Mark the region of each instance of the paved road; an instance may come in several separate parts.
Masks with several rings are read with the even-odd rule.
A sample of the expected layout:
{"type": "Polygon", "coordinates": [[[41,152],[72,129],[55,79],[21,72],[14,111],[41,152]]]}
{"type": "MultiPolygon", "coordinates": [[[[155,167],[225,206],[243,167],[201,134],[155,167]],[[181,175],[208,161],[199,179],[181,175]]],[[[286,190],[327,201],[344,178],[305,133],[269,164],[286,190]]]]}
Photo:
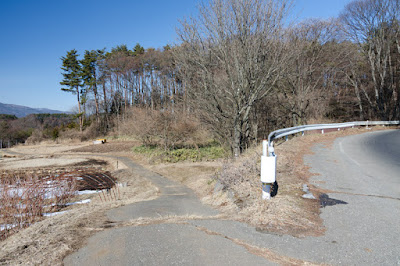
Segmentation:
{"type": "MultiPolygon", "coordinates": [[[[67,257],[64,261],[65,265],[244,265],[249,263],[253,265],[275,265],[264,258],[248,252],[245,246],[236,244],[233,240],[209,231],[189,219],[183,223],[156,224],[144,226],[130,226],[104,231],[90,238],[88,245],[77,252],[67,257]]],[[[161,196],[155,200],[136,203],[111,210],[107,214],[110,220],[122,222],[140,218],[157,218],[177,216],[196,216],[200,218],[206,218],[213,219],[219,212],[202,204],[191,190],[186,187],[147,170],[126,158],[121,157],[117,158],[135,172],[147,178],[160,188],[161,196]]]]}
{"type": "Polygon", "coordinates": [[[314,147],[314,155],[306,157],[306,162],[312,167],[312,171],[319,174],[312,179],[316,185],[337,192],[329,193],[329,197],[336,199],[339,204],[332,206],[328,206],[322,209],[322,216],[328,229],[323,238],[330,239],[338,244],[336,248],[337,260],[332,258],[328,261],[336,264],[340,263],[355,265],[400,265],[400,130],[389,130],[356,135],[337,139],[331,148],[319,146],[314,147]]]}
{"type": "Polygon", "coordinates": [[[201,205],[189,189],[149,172],[127,160],[125,164],[151,179],[161,189],[162,195],[158,200],[131,205],[110,211],[108,215],[110,219],[124,221],[140,217],[160,217],[174,214],[181,215],[197,214],[206,219],[188,220],[183,224],[155,224],[137,227],[125,227],[104,231],[90,238],[88,245],[64,260],[66,265],[217,265],[270,265],[274,264],[258,254],[250,253],[248,246],[239,244],[236,240],[254,247],[265,248],[284,257],[274,261],[284,263],[285,257],[318,263],[353,265],[400,265],[400,130],[376,132],[342,138],[337,138],[332,147],[314,146],[314,155],[305,156],[305,161],[317,175],[311,178],[311,183],[334,192],[327,195],[324,199],[325,206],[321,213],[327,230],[324,236],[299,239],[295,237],[261,233],[243,223],[213,219],[215,211],[201,205]]]}

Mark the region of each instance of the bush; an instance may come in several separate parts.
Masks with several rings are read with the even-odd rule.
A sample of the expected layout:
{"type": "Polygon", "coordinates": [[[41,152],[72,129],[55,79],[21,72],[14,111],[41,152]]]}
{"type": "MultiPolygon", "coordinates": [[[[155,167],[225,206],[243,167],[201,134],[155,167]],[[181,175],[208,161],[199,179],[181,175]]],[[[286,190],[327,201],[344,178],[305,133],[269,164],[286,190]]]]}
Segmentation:
{"type": "Polygon", "coordinates": [[[138,108],[131,108],[128,113],[126,118],[120,129],[119,134],[136,136],[145,146],[155,146],[163,148],[166,150],[172,150],[182,148],[197,148],[206,145],[210,135],[207,131],[201,124],[197,118],[191,115],[185,113],[179,110],[171,111],[160,111],[138,108]]]}
{"type": "Polygon", "coordinates": [[[38,143],[44,140],[45,138],[43,134],[43,131],[39,129],[35,129],[32,133],[31,135],[26,141],[27,144],[33,144],[38,143]]]}

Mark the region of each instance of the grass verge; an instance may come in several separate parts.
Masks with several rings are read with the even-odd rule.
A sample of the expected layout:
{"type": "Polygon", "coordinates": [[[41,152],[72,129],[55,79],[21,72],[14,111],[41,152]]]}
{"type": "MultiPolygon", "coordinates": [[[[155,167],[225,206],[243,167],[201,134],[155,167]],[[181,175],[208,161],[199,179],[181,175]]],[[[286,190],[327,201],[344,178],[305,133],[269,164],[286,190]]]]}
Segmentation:
{"type": "Polygon", "coordinates": [[[212,145],[204,147],[194,148],[182,148],[170,150],[160,149],[162,148],[151,146],[143,146],[134,147],[133,150],[134,153],[144,155],[150,159],[153,163],[175,163],[185,161],[197,162],[198,161],[207,161],[222,158],[227,156],[227,153],[223,147],[219,146],[212,145]]]}

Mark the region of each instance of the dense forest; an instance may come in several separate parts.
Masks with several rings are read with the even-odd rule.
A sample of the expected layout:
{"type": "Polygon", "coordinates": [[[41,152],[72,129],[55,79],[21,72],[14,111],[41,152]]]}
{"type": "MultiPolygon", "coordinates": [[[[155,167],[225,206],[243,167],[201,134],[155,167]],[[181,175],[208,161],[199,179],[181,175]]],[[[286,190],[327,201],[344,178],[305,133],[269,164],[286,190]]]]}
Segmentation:
{"type": "Polygon", "coordinates": [[[151,144],[153,139],[162,139],[161,143],[167,148],[172,148],[179,144],[179,138],[187,138],[200,130],[206,130],[218,141],[237,155],[253,144],[266,137],[269,132],[278,128],[325,121],[338,122],[360,120],[400,120],[400,27],[399,22],[400,2],[396,0],[355,0],[346,5],[338,18],[326,20],[311,19],[295,23],[288,23],[291,1],[257,0],[211,0],[198,7],[198,15],[181,20],[177,31],[180,42],[176,45],[167,45],[161,49],[145,48],[138,44],[132,48],[123,44],[109,50],[88,50],[79,55],[77,50],[70,50],[62,58],[62,90],[75,94],[77,98],[77,130],[83,132],[89,128],[94,135],[105,135],[111,131],[137,135],[146,143],[151,144]]]}

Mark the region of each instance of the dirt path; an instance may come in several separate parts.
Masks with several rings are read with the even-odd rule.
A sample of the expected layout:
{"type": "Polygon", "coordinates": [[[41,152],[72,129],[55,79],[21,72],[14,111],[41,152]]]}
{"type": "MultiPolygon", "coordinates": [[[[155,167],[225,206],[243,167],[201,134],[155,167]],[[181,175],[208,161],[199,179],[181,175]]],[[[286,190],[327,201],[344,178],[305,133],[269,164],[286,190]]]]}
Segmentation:
{"type": "Polygon", "coordinates": [[[161,195],[155,200],[140,202],[113,209],[106,213],[110,222],[110,229],[97,234],[90,238],[87,245],[64,259],[65,265],[180,265],[188,264],[193,265],[250,265],[301,264],[306,262],[279,255],[261,245],[252,245],[252,241],[246,241],[231,236],[251,229],[253,238],[259,238],[265,235],[242,223],[227,221],[216,211],[200,203],[193,191],[184,186],[145,169],[126,158],[118,157],[127,167],[149,180],[159,188],[161,195]],[[225,226],[232,233],[222,233],[221,229],[213,230],[214,226],[225,226]]]}
{"type": "Polygon", "coordinates": [[[9,170],[13,170],[47,168],[51,168],[73,166],[80,166],[91,165],[91,161],[94,159],[100,159],[106,163],[105,167],[110,171],[124,169],[127,167],[122,163],[118,163],[118,160],[106,155],[107,147],[111,153],[119,149],[122,151],[127,148],[120,145],[94,145],[89,142],[85,143],[73,144],[45,144],[30,146],[21,145],[8,149],[4,149],[0,150],[0,169],[9,170]],[[97,150],[104,152],[99,154],[97,150]]]}
{"type": "Polygon", "coordinates": [[[148,179],[160,189],[161,195],[158,199],[128,205],[108,211],[107,215],[110,220],[115,222],[113,226],[117,227],[96,235],[89,240],[89,244],[64,260],[65,265],[110,265],[133,265],[144,264],[149,265],[162,264],[221,265],[229,261],[234,265],[241,265],[251,262],[255,265],[259,265],[268,263],[264,258],[251,254],[243,247],[238,245],[227,239],[211,234],[188,223],[189,220],[213,219],[217,216],[218,212],[206,206],[202,205],[192,191],[186,187],[149,171],[127,159],[119,157],[121,161],[131,169],[148,179]],[[147,226],[134,226],[136,222],[147,226]]]}
{"type": "Polygon", "coordinates": [[[202,204],[192,190],[181,184],[170,180],[152,172],[133,162],[127,158],[106,153],[106,146],[100,145],[98,153],[89,153],[94,150],[86,146],[74,147],[75,153],[62,154],[68,150],[62,147],[45,147],[37,149],[24,148],[14,149],[9,153],[10,157],[6,165],[11,161],[29,162],[32,168],[37,161],[54,163],[50,158],[57,158],[65,162],[83,158],[87,159],[91,157],[113,161],[125,166],[127,170],[157,186],[159,195],[156,199],[148,201],[141,201],[112,209],[105,214],[107,223],[103,226],[108,229],[96,234],[88,239],[88,244],[68,256],[64,260],[65,265],[149,265],[162,264],[221,265],[242,265],[250,263],[256,265],[295,264],[301,264],[305,262],[283,256],[267,248],[265,241],[260,242],[256,239],[264,239],[265,234],[260,233],[245,224],[227,220],[216,211],[202,204]]]}

